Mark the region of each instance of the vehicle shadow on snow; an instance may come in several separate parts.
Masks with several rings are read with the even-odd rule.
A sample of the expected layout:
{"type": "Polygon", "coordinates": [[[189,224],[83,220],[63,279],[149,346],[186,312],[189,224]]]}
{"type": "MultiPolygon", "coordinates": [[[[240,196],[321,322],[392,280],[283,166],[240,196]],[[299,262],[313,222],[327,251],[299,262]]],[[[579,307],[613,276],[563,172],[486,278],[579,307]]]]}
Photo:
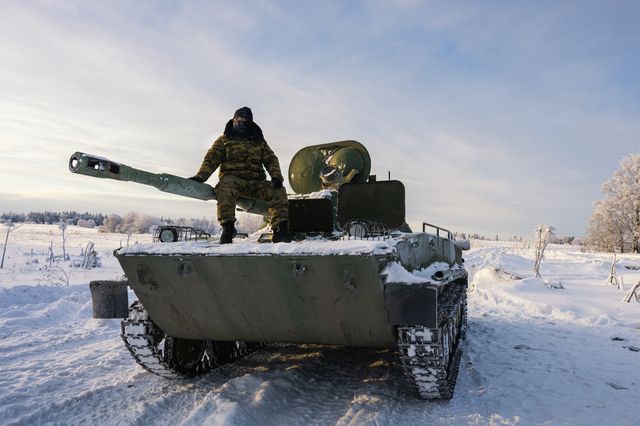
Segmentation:
{"type": "Polygon", "coordinates": [[[319,345],[272,345],[231,364],[223,366],[203,376],[191,380],[167,381],[144,373],[140,376],[148,382],[150,376],[162,387],[163,391],[149,390],[147,385],[132,381],[133,387],[142,388],[145,395],[144,408],[134,421],[141,423],[159,419],[158,415],[168,406],[183,408],[162,415],[162,423],[201,424],[205,423],[278,425],[285,424],[414,424],[421,422],[450,424],[452,420],[467,419],[469,412],[462,409],[466,397],[459,395],[478,393],[478,380],[470,376],[467,359],[463,356],[457,393],[452,401],[426,401],[418,399],[407,383],[394,351],[319,345]],[[454,414],[451,407],[457,407],[454,414]]]}
{"type": "Polygon", "coordinates": [[[463,355],[455,395],[451,401],[427,401],[419,399],[407,382],[398,361],[398,355],[395,351],[315,345],[274,345],[231,365],[223,367],[198,380],[197,387],[212,388],[206,399],[189,420],[195,423],[220,421],[232,424],[456,424],[495,419],[508,420],[488,407],[469,403],[485,394],[483,380],[466,355],[467,345],[462,342],[463,355]]]}
{"type": "Polygon", "coordinates": [[[289,424],[294,423],[317,424],[335,424],[364,416],[371,420],[390,410],[389,402],[410,397],[411,393],[404,383],[402,372],[396,362],[396,354],[387,350],[365,349],[318,345],[272,345],[237,362],[220,368],[198,380],[197,385],[211,389],[207,401],[191,420],[204,421],[224,420],[231,423],[289,424]],[[216,412],[226,406],[224,416],[220,417],[216,412]]]}

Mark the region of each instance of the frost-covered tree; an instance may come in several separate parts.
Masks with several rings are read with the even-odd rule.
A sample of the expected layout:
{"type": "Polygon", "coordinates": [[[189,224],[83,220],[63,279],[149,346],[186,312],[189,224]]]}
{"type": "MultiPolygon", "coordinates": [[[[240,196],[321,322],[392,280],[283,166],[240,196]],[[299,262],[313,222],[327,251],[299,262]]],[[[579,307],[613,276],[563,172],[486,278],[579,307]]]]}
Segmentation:
{"type": "Polygon", "coordinates": [[[133,229],[134,228],[130,227],[126,230],[127,240],[126,245],[128,248],[130,241],[130,239],[133,234],[133,229]]]}
{"type": "Polygon", "coordinates": [[[621,160],[619,168],[615,171],[613,175],[603,186],[603,192],[616,203],[619,210],[619,219],[622,223],[625,230],[631,238],[632,244],[632,250],[637,253],[640,249],[640,153],[627,156],[621,160]]]}
{"type": "Polygon", "coordinates": [[[66,237],[65,233],[68,226],[68,225],[65,221],[61,221],[58,225],[59,229],[61,230],[62,236],[62,243],[63,259],[67,261],[66,246],[66,237]]]}
{"type": "Polygon", "coordinates": [[[639,252],[640,246],[640,153],[628,155],[620,161],[618,169],[613,173],[612,177],[603,184],[602,190],[605,196],[603,200],[596,202],[587,230],[588,239],[591,244],[602,249],[639,252]]]}
{"type": "Polygon", "coordinates": [[[554,235],[555,229],[553,226],[547,225],[538,225],[534,231],[535,241],[535,254],[534,273],[534,277],[541,278],[540,272],[539,271],[541,263],[544,257],[544,251],[554,235]]]}
{"type": "Polygon", "coordinates": [[[614,252],[618,250],[624,253],[625,249],[624,238],[625,234],[622,221],[620,218],[619,210],[614,201],[605,199],[596,202],[587,227],[587,237],[586,242],[590,245],[602,250],[614,252]]]}
{"type": "Polygon", "coordinates": [[[116,229],[121,225],[123,221],[122,217],[116,214],[110,214],[104,218],[103,224],[100,226],[100,230],[104,232],[116,232],[116,229]]]}
{"type": "Polygon", "coordinates": [[[116,214],[111,214],[105,218],[100,230],[104,232],[124,233],[125,234],[130,231],[134,233],[143,233],[150,232],[151,227],[161,224],[160,220],[143,213],[133,212],[128,212],[123,217],[116,214]]]}
{"type": "Polygon", "coordinates": [[[25,222],[26,218],[26,215],[21,213],[16,213],[11,211],[7,213],[6,212],[1,214],[0,217],[0,222],[9,222],[18,223],[25,222]]]}
{"type": "Polygon", "coordinates": [[[130,224],[125,218],[125,229],[130,229],[138,233],[145,233],[149,232],[152,227],[160,224],[160,219],[147,215],[147,214],[138,213],[133,216],[133,220],[130,224]]]}

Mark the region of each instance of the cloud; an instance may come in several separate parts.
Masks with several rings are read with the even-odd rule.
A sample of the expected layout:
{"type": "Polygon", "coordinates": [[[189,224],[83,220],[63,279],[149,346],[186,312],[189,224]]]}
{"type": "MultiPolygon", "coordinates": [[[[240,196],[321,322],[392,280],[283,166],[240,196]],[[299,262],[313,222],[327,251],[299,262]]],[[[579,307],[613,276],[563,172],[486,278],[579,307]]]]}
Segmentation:
{"type": "Polygon", "coordinates": [[[346,139],[359,139],[371,151],[376,174],[401,178],[407,186],[408,212],[412,221],[430,220],[475,232],[525,233],[545,216],[562,232],[581,234],[602,181],[608,177],[623,155],[636,149],[638,129],[637,77],[640,73],[633,43],[637,36],[633,2],[612,7],[596,2],[522,4],[426,2],[319,3],[311,7],[293,2],[166,2],[155,4],[123,2],[95,3],[70,2],[7,2],[0,17],[0,140],[5,167],[0,172],[2,182],[21,182],[3,186],[6,193],[18,193],[28,210],[28,188],[38,188],[31,198],[40,200],[40,193],[56,194],[73,206],[82,201],[69,192],[114,197],[104,208],[139,204],[144,210],[148,193],[123,183],[82,180],[65,170],[69,155],[78,150],[112,158],[138,168],[187,176],[195,172],[206,150],[238,106],[249,105],[284,167],[301,146],[346,139]],[[118,199],[120,188],[128,198],[118,199]]]}

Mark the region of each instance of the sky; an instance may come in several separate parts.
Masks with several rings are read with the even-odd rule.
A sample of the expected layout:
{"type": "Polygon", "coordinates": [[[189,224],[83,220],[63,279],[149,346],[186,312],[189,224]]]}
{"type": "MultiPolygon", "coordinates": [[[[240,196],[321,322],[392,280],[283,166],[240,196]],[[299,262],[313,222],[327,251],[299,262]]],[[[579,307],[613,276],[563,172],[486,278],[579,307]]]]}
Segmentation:
{"type": "Polygon", "coordinates": [[[640,129],[640,3],[633,1],[327,1],[310,3],[290,1],[8,1],[0,5],[0,211],[70,210],[112,213],[138,211],[158,216],[215,217],[215,202],[191,200],[139,185],[75,175],[68,171],[69,156],[77,151],[100,155],[139,169],[188,177],[196,173],[206,151],[239,106],[250,106],[285,174],[291,157],[304,146],[355,138],[366,146],[372,158],[372,174],[401,180],[406,186],[407,221],[416,230],[424,220],[455,231],[501,236],[531,235],[537,223],[553,224],[561,235],[583,235],[595,200],[602,198],[601,187],[625,155],[638,152],[640,129]]]}

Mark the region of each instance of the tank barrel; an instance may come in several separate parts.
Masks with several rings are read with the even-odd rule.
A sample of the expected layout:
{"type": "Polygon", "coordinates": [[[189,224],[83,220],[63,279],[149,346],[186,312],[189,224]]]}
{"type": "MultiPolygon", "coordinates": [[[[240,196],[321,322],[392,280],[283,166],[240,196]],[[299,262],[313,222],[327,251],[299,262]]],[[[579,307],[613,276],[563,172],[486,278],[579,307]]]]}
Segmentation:
{"type": "MultiPolygon", "coordinates": [[[[153,173],[137,169],[99,156],[77,152],[70,157],[69,164],[69,170],[73,173],[99,178],[133,182],[154,187],[164,192],[202,200],[216,200],[216,195],[213,187],[205,183],[201,183],[182,177],[164,173],[160,174],[153,173]]],[[[240,197],[237,204],[243,210],[252,213],[264,215],[268,214],[269,203],[253,199],[240,197]]]]}
{"type": "Polygon", "coordinates": [[[69,164],[69,168],[72,173],[81,174],[94,177],[124,181],[129,181],[155,187],[161,191],[193,198],[204,200],[216,200],[214,189],[209,185],[200,183],[181,177],[169,174],[157,174],[133,168],[123,164],[115,162],[105,158],[80,152],[76,152],[70,157],[69,164]]]}

